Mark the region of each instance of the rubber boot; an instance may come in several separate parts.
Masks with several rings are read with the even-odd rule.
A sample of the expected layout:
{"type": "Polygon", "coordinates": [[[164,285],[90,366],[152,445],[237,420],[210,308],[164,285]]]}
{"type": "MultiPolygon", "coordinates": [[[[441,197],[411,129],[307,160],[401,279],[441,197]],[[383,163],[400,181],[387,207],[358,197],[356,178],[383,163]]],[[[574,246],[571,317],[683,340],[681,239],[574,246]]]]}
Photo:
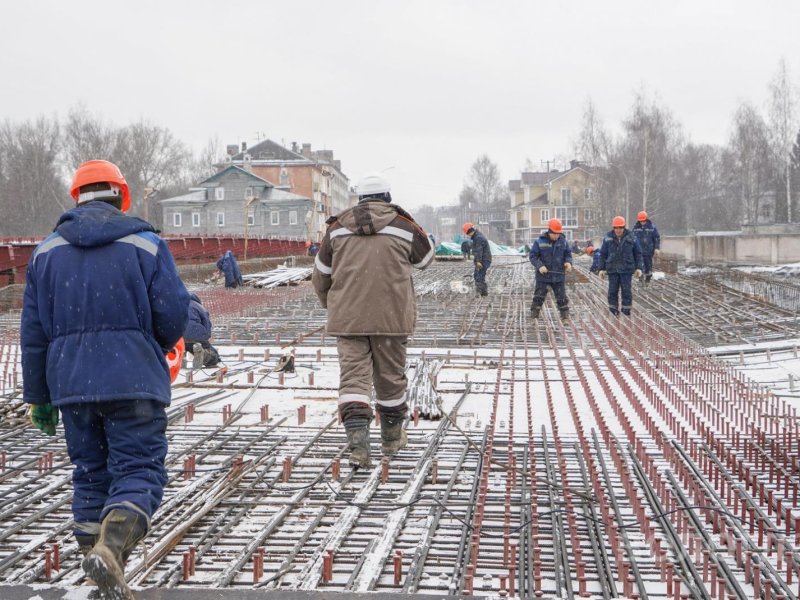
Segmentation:
{"type": "Polygon", "coordinates": [[[563,309],[565,310],[560,311],[560,318],[563,324],[565,324],[565,325],[569,323],[569,310],[567,309],[563,309]]]}
{"type": "Polygon", "coordinates": [[[146,524],[144,518],[138,513],[122,509],[114,509],[103,519],[99,540],[83,561],[83,568],[89,578],[95,581],[99,588],[101,598],[105,600],[135,600],[125,580],[124,573],[124,563],[135,546],[146,534],[146,524]]]}
{"type": "Polygon", "coordinates": [[[402,426],[406,415],[403,413],[393,414],[382,413],[380,418],[381,426],[382,451],[385,455],[390,456],[395,454],[407,445],[407,435],[402,426]]]}
{"type": "Polygon", "coordinates": [[[369,423],[367,420],[366,424],[353,426],[349,426],[345,423],[348,446],[351,452],[349,459],[350,464],[358,468],[367,468],[371,466],[369,432],[369,423]]]}
{"type": "MultiPolygon", "coordinates": [[[[97,542],[99,536],[88,534],[75,534],[76,541],[78,542],[78,548],[81,554],[85,557],[87,556],[97,542]]],[[[85,579],[84,585],[95,588],[96,589],[91,590],[87,596],[87,600],[98,600],[100,597],[100,593],[94,580],[87,576],[85,579]]]]}
{"type": "Polygon", "coordinates": [[[539,317],[541,307],[534,304],[532,304],[530,308],[531,318],[536,319],[539,317]]]}

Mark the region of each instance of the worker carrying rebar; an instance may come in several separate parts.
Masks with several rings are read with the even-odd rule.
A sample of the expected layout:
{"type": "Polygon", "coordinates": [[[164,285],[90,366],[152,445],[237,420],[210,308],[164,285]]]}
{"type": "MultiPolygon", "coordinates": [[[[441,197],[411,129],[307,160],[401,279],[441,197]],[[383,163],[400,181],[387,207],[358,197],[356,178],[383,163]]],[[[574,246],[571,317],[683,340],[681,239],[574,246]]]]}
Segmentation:
{"type": "Polygon", "coordinates": [[[187,351],[193,354],[193,369],[208,368],[215,366],[221,361],[217,350],[210,342],[213,326],[208,312],[197,295],[191,292],[187,325],[183,336],[185,341],[187,351]]]}
{"type": "Polygon", "coordinates": [[[660,255],[660,235],[656,227],[649,218],[647,211],[640,211],[637,216],[637,221],[632,230],[637,239],[641,248],[643,259],[644,273],[644,281],[647,285],[652,279],[653,265],[653,257],[660,255]]]}
{"type": "Polygon", "coordinates": [[[529,253],[529,259],[535,269],[535,285],[533,298],[530,310],[532,319],[538,318],[549,289],[552,288],[562,322],[568,322],[569,315],[568,300],[565,283],[565,273],[571,272],[573,257],[569,244],[563,233],[563,227],[560,219],[554,218],[548,221],[548,228],[533,244],[529,253]]]}
{"type": "Polygon", "coordinates": [[[393,455],[407,444],[407,438],[402,426],[408,411],[406,399],[406,354],[408,337],[415,331],[416,303],[411,274],[412,268],[425,269],[434,258],[434,250],[426,233],[405,210],[391,203],[390,184],[381,174],[366,174],[357,184],[359,203],[328,220],[328,227],[315,260],[312,282],[322,305],[328,309],[327,333],[336,337],[340,367],[339,414],[347,435],[351,464],[360,467],[370,466],[369,425],[373,415],[370,402],[373,387],[380,418],[383,454],[393,455]]]}
{"type": "Polygon", "coordinates": [[[475,283],[477,293],[482,296],[488,296],[488,289],[486,281],[486,274],[491,265],[492,259],[491,249],[487,239],[472,223],[468,222],[463,225],[462,231],[471,239],[472,245],[471,249],[473,258],[474,268],[473,276],[475,283]]]}
{"type": "Polygon", "coordinates": [[[124,214],[130,207],[130,190],[118,166],[103,160],[91,160],[77,167],[70,190],[77,206],[61,215],[54,232],[37,246],[28,265],[21,328],[24,401],[31,404],[31,421],[47,435],[55,435],[60,408],[69,457],[74,466],[72,506],[75,536],[85,557],[82,568],[98,584],[101,598],[133,599],[124,579],[124,561],[148,530],[152,516],[160,504],[166,483],[167,425],[166,407],[171,401],[170,371],[165,354],[176,346],[186,327],[189,298],[167,245],[148,222],[124,214]]]}
{"type": "Polygon", "coordinates": [[[225,280],[225,288],[235,288],[243,285],[243,278],[237,261],[232,251],[228,250],[224,254],[217,262],[216,265],[217,269],[223,273],[225,280]]]}
{"type": "Polygon", "coordinates": [[[626,226],[625,218],[621,216],[615,216],[612,221],[612,230],[606,234],[600,252],[600,258],[598,264],[600,278],[608,276],[608,306],[611,313],[616,316],[620,314],[620,294],[621,296],[621,313],[630,316],[632,304],[632,277],[641,278],[643,265],[642,260],[642,253],[639,243],[634,235],[626,226]]]}

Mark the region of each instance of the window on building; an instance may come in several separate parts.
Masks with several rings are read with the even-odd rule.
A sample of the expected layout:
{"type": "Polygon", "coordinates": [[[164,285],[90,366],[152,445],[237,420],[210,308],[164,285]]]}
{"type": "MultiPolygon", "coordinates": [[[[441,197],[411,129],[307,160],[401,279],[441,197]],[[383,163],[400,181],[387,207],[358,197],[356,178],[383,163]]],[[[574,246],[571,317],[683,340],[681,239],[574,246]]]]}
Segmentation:
{"type": "Polygon", "coordinates": [[[180,213],[174,213],[173,216],[173,226],[177,228],[177,227],[181,227],[182,223],[182,214],[180,213]]]}
{"type": "Polygon", "coordinates": [[[561,222],[564,227],[577,227],[578,223],[577,221],[578,213],[578,208],[568,208],[556,207],[555,211],[555,215],[561,222]]]}
{"type": "Polygon", "coordinates": [[[572,205],[572,199],[571,188],[567,187],[562,187],[560,191],[561,191],[561,205],[572,205]]]}
{"type": "Polygon", "coordinates": [[[297,223],[297,211],[290,211],[289,214],[289,224],[292,225],[296,225],[297,223]]]}
{"type": "Polygon", "coordinates": [[[224,187],[219,187],[215,188],[215,199],[219,201],[224,200],[225,198],[225,192],[224,187]]]}
{"type": "Polygon", "coordinates": [[[252,212],[248,212],[247,219],[248,226],[254,226],[255,224],[255,216],[252,212]]]}
{"type": "Polygon", "coordinates": [[[592,200],[593,198],[593,192],[592,188],[584,188],[584,200],[588,202],[592,200]]]}
{"type": "Polygon", "coordinates": [[[196,212],[192,213],[192,226],[195,227],[199,227],[200,225],[200,213],[196,212]]]}
{"type": "Polygon", "coordinates": [[[245,190],[245,199],[247,200],[251,199],[254,195],[254,192],[253,187],[247,187],[245,190]]]}
{"type": "Polygon", "coordinates": [[[225,213],[223,212],[217,212],[217,225],[220,226],[224,226],[225,224],[225,213]]]}
{"type": "Polygon", "coordinates": [[[280,224],[279,214],[280,215],[279,211],[271,211],[270,214],[270,223],[273,227],[280,224]]]}
{"type": "Polygon", "coordinates": [[[540,221],[542,224],[546,223],[549,219],[549,209],[541,209],[540,221]]]}
{"type": "Polygon", "coordinates": [[[587,223],[591,223],[593,219],[593,211],[590,209],[584,209],[584,222],[587,223]]]}

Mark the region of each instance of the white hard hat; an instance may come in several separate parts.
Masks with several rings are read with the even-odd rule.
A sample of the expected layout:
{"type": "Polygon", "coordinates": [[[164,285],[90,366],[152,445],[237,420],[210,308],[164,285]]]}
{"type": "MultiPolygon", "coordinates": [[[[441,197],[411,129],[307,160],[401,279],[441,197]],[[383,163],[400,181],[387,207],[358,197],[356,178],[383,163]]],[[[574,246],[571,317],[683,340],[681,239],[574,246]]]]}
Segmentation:
{"type": "Polygon", "coordinates": [[[391,187],[389,181],[386,179],[378,172],[372,172],[364,175],[358,182],[356,186],[356,191],[359,196],[366,196],[370,195],[390,192],[391,187]]]}

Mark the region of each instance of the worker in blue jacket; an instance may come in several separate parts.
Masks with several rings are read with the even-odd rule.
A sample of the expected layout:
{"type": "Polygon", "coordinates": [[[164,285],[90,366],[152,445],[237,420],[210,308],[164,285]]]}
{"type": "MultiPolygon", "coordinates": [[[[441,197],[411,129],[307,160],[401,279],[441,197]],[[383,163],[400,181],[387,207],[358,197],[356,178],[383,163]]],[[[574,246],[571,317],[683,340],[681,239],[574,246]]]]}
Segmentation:
{"type": "Polygon", "coordinates": [[[488,287],[486,281],[486,275],[492,261],[492,256],[490,246],[486,237],[470,223],[464,223],[462,231],[471,239],[472,245],[472,253],[474,265],[474,278],[476,290],[480,296],[488,296],[488,287]]]}
{"type": "Polygon", "coordinates": [[[614,315],[618,315],[620,311],[620,293],[621,295],[621,312],[625,315],[631,315],[632,299],[632,277],[641,277],[643,265],[640,246],[633,233],[625,227],[625,219],[621,216],[615,216],[612,221],[612,230],[607,233],[602,245],[599,263],[599,274],[601,278],[607,275],[609,280],[608,297],[609,311],[614,315]]]}
{"type": "Polygon", "coordinates": [[[644,275],[644,282],[649,283],[652,277],[653,263],[653,257],[660,255],[660,235],[657,229],[648,216],[647,211],[640,211],[637,216],[637,222],[633,228],[633,232],[637,239],[641,248],[643,257],[644,275]]]}
{"type": "Polygon", "coordinates": [[[589,245],[586,250],[586,254],[592,257],[592,263],[590,268],[590,272],[595,274],[599,272],[600,269],[599,266],[601,255],[601,249],[596,249],[591,245],[589,245]]]}
{"type": "Polygon", "coordinates": [[[53,233],[37,246],[28,265],[21,326],[23,400],[31,405],[31,421],[46,434],[55,435],[61,410],[68,453],[74,468],[72,506],[76,539],[85,555],[83,569],[100,587],[101,598],[132,598],[123,577],[124,561],[149,528],[151,517],[160,504],[167,479],[166,407],[171,401],[170,374],[165,354],[177,344],[186,326],[189,297],[167,246],[148,222],[124,215],[131,203],[126,181],[116,164],[94,159],[81,165],[75,173],[70,193],[78,205],[61,216],[53,233]]]}
{"type": "Polygon", "coordinates": [[[548,229],[534,242],[529,254],[529,259],[536,270],[535,277],[535,286],[532,304],[530,309],[532,318],[538,318],[549,288],[553,290],[560,315],[562,321],[566,323],[569,316],[568,301],[565,284],[565,273],[569,273],[572,269],[572,254],[569,243],[563,234],[563,228],[560,219],[553,218],[548,221],[548,229]]]}
{"type": "Polygon", "coordinates": [[[217,261],[216,266],[225,276],[225,288],[235,288],[243,285],[243,278],[237,261],[231,250],[229,250],[217,261]]]}
{"type": "Polygon", "coordinates": [[[217,365],[221,361],[218,352],[210,342],[212,334],[212,323],[208,312],[196,294],[191,293],[187,324],[184,334],[184,338],[187,351],[193,354],[193,368],[197,369],[203,367],[209,368],[217,365]]]}

